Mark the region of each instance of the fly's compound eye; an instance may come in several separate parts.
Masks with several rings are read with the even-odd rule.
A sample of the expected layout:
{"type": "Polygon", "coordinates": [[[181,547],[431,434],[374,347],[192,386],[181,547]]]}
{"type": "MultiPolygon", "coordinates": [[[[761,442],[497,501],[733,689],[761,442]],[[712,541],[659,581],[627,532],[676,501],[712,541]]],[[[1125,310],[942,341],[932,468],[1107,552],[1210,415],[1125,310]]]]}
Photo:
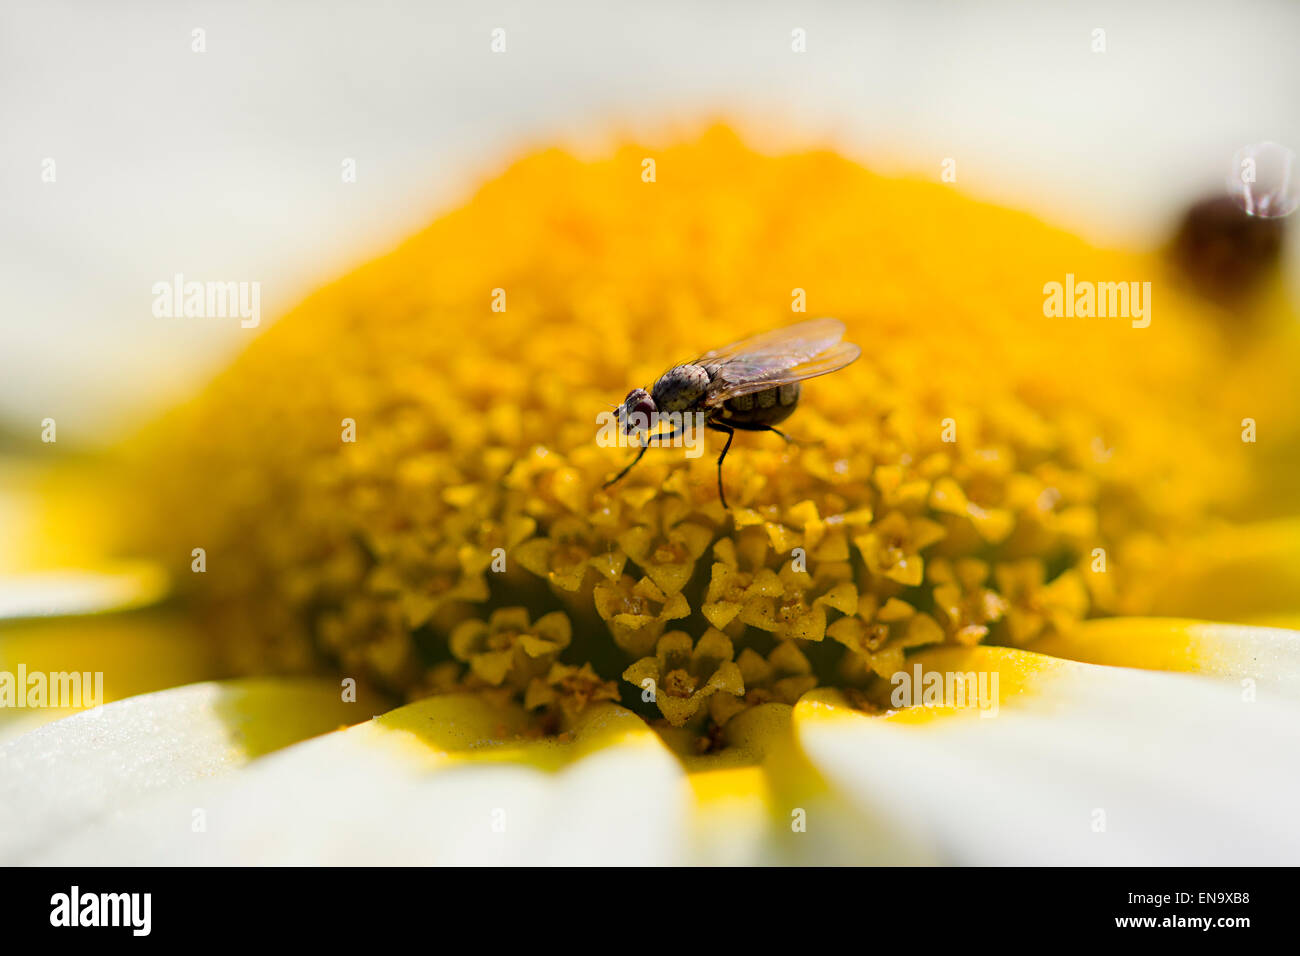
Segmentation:
{"type": "Polygon", "coordinates": [[[635,389],[629,393],[620,409],[620,417],[625,433],[630,434],[637,432],[647,431],[650,427],[657,409],[651,396],[643,389],[635,389]]]}

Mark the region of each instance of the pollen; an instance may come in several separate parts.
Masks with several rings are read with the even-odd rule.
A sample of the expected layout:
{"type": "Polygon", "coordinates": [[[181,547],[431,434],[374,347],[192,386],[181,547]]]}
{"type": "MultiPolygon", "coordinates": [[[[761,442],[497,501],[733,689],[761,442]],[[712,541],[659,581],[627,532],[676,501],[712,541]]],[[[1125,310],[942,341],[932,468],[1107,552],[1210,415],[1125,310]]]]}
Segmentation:
{"type": "Polygon", "coordinates": [[[172,563],[178,584],[238,672],[324,671],[364,678],[403,697],[473,692],[528,709],[543,732],[560,732],[593,701],[618,699],[650,720],[713,740],[739,712],[832,685],[867,706],[917,648],[990,642],[1028,647],[1093,615],[1143,612],[1151,570],[1214,519],[1251,508],[1255,463],[1235,424],[1247,413],[1294,437],[1296,412],[1241,366],[1251,349],[1226,349],[1213,309],[1166,279],[1158,256],[1098,249],[1023,214],[977,203],[940,184],[881,178],[827,151],[777,157],[752,152],[729,130],[660,149],[629,145],[590,162],[553,150],[528,156],[394,251],[318,291],[274,324],[196,399],[157,423],[133,447],[128,544],[172,563]],[[836,375],[807,382],[787,427],[795,443],[759,433],[736,435],[724,475],[730,510],[719,503],[713,468],[722,440],[691,458],[680,448],[653,448],[621,484],[601,488],[634,452],[597,444],[598,414],[672,365],[746,335],[793,322],[792,290],[804,290],[810,309],[842,319],[864,356],[836,375]],[[1152,282],[1150,324],[1045,315],[1044,285],[1066,274],[1152,282]],[[642,157],[653,154],[663,175],[648,187],[638,176],[642,157]],[[206,549],[206,572],[190,573],[191,550],[206,549]]]}

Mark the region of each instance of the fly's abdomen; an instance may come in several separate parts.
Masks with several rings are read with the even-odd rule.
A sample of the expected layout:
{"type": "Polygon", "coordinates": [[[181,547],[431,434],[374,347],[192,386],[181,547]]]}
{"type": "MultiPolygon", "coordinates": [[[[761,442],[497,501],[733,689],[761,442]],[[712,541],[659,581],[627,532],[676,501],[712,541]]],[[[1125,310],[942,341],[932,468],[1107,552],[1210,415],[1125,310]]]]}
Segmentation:
{"type": "Polygon", "coordinates": [[[792,413],[797,405],[800,393],[800,384],[796,382],[728,399],[723,403],[719,417],[724,422],[740,427],[747,425],[773,425],[782,421],[792,413]]]}

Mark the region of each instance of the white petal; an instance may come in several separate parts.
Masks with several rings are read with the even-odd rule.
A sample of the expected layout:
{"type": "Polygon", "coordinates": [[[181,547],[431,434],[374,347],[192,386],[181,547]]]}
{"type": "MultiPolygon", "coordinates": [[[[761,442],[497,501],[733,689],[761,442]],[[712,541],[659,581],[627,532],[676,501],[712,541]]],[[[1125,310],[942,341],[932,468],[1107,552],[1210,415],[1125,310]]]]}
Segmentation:
{"type": "Polygon", "coordinates": [[[199,782],[130,807],[114,818],[40,848],[36,862],[74,864],[428,864],[595,863],[640,866],[670,863],[684,855],[689,794],[680,765],[642,720],[616,707],[591,707],[570,743],[501,741],[493,736],[502,716],[479,699],[444,697],[417,702],[363,725],[291,747],[221,779],[199,782]],[[206,831],[193,832],[194,810],[202,810],[206,831]]]}
{"type": "Polygon", "coordinates": [[[1263,693],[1288,695],[1300,700],[1300,632],[1289,628],[1252,626],[1169,618],[1125,618],[1098,619],[1085,622],[1069,633],[1049,638],[1033,645],[1036,652],[1083,662],[1164,671],[1206,674],[1232,680],[1239,686],[1248,679],[1263,693]]]}
{"type": "Polygon", "coordinates": [[[751,709],[730,720],[725,730],[729,748],[713,756],[688,759],[695,802],[691,840],[694,862],[709,865],[817,865],[838,862],[866,865],[890,863],[929,864],[938,860],[931,847],[895,826],[889,817],[871,813],[830,787],[798,747],[791,724],[791,707],[771,702],[751,709]]]}
{"type": "Polygon", "coordinates": [[[253,680],[198,684],[116,702],[45,725],[0,746],[0,863],[28,862],[33,854],[64,838],[74,843],[83,828],[108,824],[115,812],[155,793],[226,773],[255,756],[335,727],[355,717],[340,700],[339,686],[331,681],[301,680],[253,680]]]}
{"type": "Polygon", "coordinates": [[[61,615],[78,615],[127,610],[155,603],[165,595],[168,588],[167,575],[155,565],[137,562],[92,569],[79,568],[0,574],[0,620],[61,615]]]}
{"type": "Polygon", "coordinates": [[[889,717],[866,717],[814,692],[796,706],[795,721],[801,743],[820,770],[867,812],[884,814],[905,831],[925,839],[945,861],[962,864],[1289,864],[1300,858],[1300,708],[1289,698],[1261,693],[1252,703],[1237,686],[1207,678],[1080,664],[1002,648],[932,651],[920,656],[928,671],[998,673],[1002,697],[995,717],[981,718],[979,709],[936,711],[915,708],[889,717]]]}

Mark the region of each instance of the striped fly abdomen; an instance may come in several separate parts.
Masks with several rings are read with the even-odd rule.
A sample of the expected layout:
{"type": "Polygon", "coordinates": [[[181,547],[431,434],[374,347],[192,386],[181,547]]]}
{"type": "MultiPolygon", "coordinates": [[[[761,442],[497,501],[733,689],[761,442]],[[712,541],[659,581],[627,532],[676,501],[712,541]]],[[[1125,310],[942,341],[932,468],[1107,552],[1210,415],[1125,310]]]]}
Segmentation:
{"type": "Polygon", "coordinates": [[[761,427],[773,425],[785,420],[796,408],[800,394],[800,384],[796,382],[783,384],[772,388],[730,398],[724,402],[715,418],[719,421],[738,428],[761,427]]]}

